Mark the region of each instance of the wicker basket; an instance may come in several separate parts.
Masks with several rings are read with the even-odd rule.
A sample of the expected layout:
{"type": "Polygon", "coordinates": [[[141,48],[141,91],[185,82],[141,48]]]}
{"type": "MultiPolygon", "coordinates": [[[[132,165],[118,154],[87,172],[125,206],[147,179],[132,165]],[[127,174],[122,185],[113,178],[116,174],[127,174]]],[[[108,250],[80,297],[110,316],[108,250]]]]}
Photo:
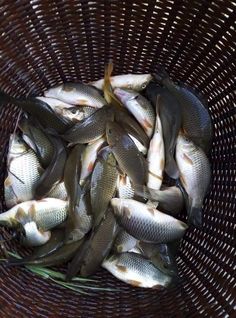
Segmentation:
{"type": "MultiPolygon", "coordinates": [[[[168,291],[149,290],[132,288],[118,281],[102,269],[95,277],[100,280],[100,286],[119,287],[119,293],[103,292],[95,293],[91,296],[81,296],[31,274],[22,268],[8,268],[2,265],[0,275],[0,317],[123,317],[235,317],[235,281],[233,267],[235,260],[235,236],[234,228],[236,205],[236,162],[235,81],[236,62],[235,45],[236,35],[235,28],[236,6],[235,1],[221,0],[195,0],[99,1],[24,1],[2,0],[0,6],[0,88],[16,96],[41,94],[47,87],[67,81],[86,81],[98,79],[103,76],[104,63],[113,58],[116,74],[131,72],[137,73],[155,71],[158,64],[164,65],[174,80],[180,80],[202,91],[208,98],[209,108],[215,127],[214,145],[211,154],[213,176],[211,190],[204,203],[204,224],[202,230],[192,229],[187,234],[178,258],[182,281],[181,285],[168,291]]],[[[1,185],[0,192],[2,206],[4,210],[3,185],[6,155],[9,135],[13,130],[19,111],[18,107],[9,106],[1,110],[0,121],[0,149],[2,156],[0,178],[1,185]]],[[[4,238],[9,237],[9,232],[0,229],[4,238]]],[[[8,243],[8,248],[17,247],[12,243],[8,243]]]]}

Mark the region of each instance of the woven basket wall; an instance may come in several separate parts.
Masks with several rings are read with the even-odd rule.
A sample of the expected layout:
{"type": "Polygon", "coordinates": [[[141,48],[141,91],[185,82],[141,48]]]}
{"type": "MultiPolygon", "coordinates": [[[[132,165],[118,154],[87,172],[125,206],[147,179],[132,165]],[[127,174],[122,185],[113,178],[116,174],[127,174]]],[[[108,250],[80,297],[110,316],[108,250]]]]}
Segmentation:
{"type": "MultiPolygon", "coordinates": [[[[209,108],[215,127],[215,135],[211,158],[213,174],[211,190],[204,203],[204,224],[202,229],[192,229],[187,234],[178,258],[182,282],[180,286],[167,291],[136,289],[124,284],[102,270],[94,277],[100,280],[99,286],[118,287],[122,290],[118,293],[99,292],[87,297],[78,295],[39,278],[21,268],[7,268],[1,264],[0,275],[0,317],[102,317],[156,317],[235,317],[235,273],[233,269],[235,262],[236,161],[236,114],[235,110],[236,40],[236,1],[221,0],[207,1],[184,0],[136,1],[58,1],[54,0],[48,1],[9,1],[0,1],[0,88],[16,96],[41,94],[47,87],[67,81],[90,81],[103,77],[104,64],[112,57],[115,65],[114,74],[150,72],[156,70],[158,64],[165,66],[173,79],[180,80],[200,90],[208,99],[209,108]]],[[[3,197],[3,185],[6,155],[9,135],[14,128],[19,111],[17,107],[9,105],[0,111],[0,151],[2,157],[0,175],[0,195],[3,211],[5,208],[3,197]]],[[[1,229],[1,235],[5,238],[9,238],[9,233],[1,229]]],[[[17,247],[14,242],[7,245],[10,250],[17,247]]]]}

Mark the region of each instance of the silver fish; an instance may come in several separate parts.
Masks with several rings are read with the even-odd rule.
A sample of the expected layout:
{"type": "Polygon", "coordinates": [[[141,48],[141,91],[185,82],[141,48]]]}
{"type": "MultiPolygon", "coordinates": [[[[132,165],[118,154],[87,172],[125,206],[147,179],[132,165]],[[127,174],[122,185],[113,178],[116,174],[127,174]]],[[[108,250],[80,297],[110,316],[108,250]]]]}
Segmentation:
{"type": "Polygon", "coordinates": [[[8,171],[8,175],[4,183],[5,188],[11,187],[11,190],[14,194],[18,203],[25,201],[32,200],[34,196],[34,192],[36,188],[38,182],[40,178],[40,175],[43,170],[34,151],[29,148],[17,135],[11,135],[10,142],[9,151],[7,161],[8,171]]]}
{"type": "Polygon", "coordinates": [[[68,206],[68,202],[53,198],[45,198],[45,199],[37,201],[34,200],[30,201],[23,202],[13,207],[9,210],[5,212],[0,214],[0,225],[5,225],[11,227],[17,226],[20,222],[17,220],[25,220],[23,219],[34,221],[39,229],[43,231],[49,230],[62,223],[66,219],[67,215],[68,206]]]}
{"type": "Polygon", "coordinates": [[[134,190],[131,184],[130,178],[127,175],[125,176],[120,175],[117,180],[117,189],[119,198],[126,199],[132,199],[134,196],[135,195],[134,190]]]}
{"type": "Polygon", "coordinates": [[[114,212],[119,224],[131,235],[138,239],[146,242],[161,243],[165,243],[182,238],[188,226],[184,222],[180,221],[169,215],[163,213],[143,203],[130,199],[122,199],[114,198],[111,200],[111,204],[114,209],[114,212]]]}
{"type": "Polygon", "coordinates": [[[188,195],[188,211],[189,221],[196,226],[201,226],[202,222],[202,205],[206,194],[209,187],[211,176],[211,170],[209,161],[207,157],[201,148],[197,147],[195,144],[182,134],[179,134],[177,139],[176,154],[176,159],[177,163],[180,173],[180,180],[184,188],[188,195]]]}
{"type": "Polygon", "coordinates": [[[140,255],[135,253],[122,253],[117,255],[113,255],[106,259],[103,263],[103,267],[106,269],[117,278],[135,287],[153,288],[158,289],[163,289],[171,284],[172,280],[171,276],[165,274],[155,267],[151,262],[140,255]]]}
{"type": "Polygon", "coordinates": [[[99,108],[103,107],[106,103],[105,99],[102,97],[98,90],[91,86],[81,83],[65,83],[58,86],[51,88],[44,93],[45,97],[50,97],[58,99],[65,102],[66,103],[74,105],[89,106],[99,108]]]}
{"type": "MultiPolygon", "coordinates": [[[[111,85],[113,89],[118,87],[121,88],[126,88],[138,91],[145,89],[148,84],[151,80],[152,78],[151,74],[125,74],[121,75],[111,76],[110,79],[111,85]]],[[[91,82],[90,84],[101,90],[103,89],[104,85],[104,78],[99,80],[91,82]]]]}
{"type": "Polygon", "coordinates": [[[61,199],[62,200],[66,201],[68,199],[68,195],[66,190],[64,182],[61,182],[58,184],[49,192],[48,197],[53,198],[61,199]]]}

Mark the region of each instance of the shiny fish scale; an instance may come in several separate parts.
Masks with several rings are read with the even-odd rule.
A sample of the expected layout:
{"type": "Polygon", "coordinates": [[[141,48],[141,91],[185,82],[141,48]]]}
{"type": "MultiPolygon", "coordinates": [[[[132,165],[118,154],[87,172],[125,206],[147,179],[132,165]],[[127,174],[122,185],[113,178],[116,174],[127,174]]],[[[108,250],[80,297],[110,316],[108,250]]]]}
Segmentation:
{"type": "Polygon", "coordinates": [[[63,205],[60,205],[60,207],[55,206],[55,208],[50,207],[46,207],[39,212],[35,214],[34,219],[37,224],[37,226],[41,229],[45,231],[51,229],[65,221],[66,217],[67,217],[68,203],[65,201],[63,205]]]}
{"type": "Polygon", "coordinates": [[[80,233],[80,239],[82,239],[86,233],[88,233],[92,226],[92,215],[88,214],[92,211],[90,211],[91,207],[90,206],[89,195],[82,193],[79,203],[79,204],[76,208],[75,213],[76,211],[76,220],[79,222],[75,222],[79,225],[77,229],[80,233]]]}
{"type": "Polygon", "coordinates": [[[112,256],[103,263],[103,267],[109,271],[115,276],[119,279],[136,287],[155,287],[157,288],[163,286],[168,286],[171,282],[171,277],[165,274],[160,271],[149,261],[142,256],[138,254],[134,253],[123,253],[116,256],[112,256]]]}
{"type": "Polygon", "coordinates": [[[117,185],[118,195],[119,198],[128,199],[132,199],[134,196],[134,190],[131,184],[130,180],[128,176],[122,177],[124,176],[119,176],[119,177],[117,181],[117,185]]]}
{"type": "Polygon", "coordinates": [[[39,171],[42,169],[35,153],[30,149],[22,154],[16,155],[10,160],[9,171],[8,175],[14,192],[18,198],[20,202],[24,201],[28,201],[33,199],[34,192],[38,181],[40,177],[39,171]]]}

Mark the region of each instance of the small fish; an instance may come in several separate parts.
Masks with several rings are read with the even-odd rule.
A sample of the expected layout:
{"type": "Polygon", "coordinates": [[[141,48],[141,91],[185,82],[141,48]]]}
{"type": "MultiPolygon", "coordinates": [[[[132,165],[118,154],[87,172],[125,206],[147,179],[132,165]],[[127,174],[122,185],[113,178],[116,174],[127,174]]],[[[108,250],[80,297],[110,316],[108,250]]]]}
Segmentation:
{"type": "Polygon", "coordinates": [[[81,192],[81,190],[79,184],[81,169],[81,162],[82,154],[86,146],[82,145],[77,145],[72,148],[72,149],[69,154],[65,164],[64,175],[64,181],[66,189],[68,194],[69,202],[69,210],[70,214],[74,214],[74,210],[77,203],[78,197],[81,192]]]}
{"type": "MultiPolygon", "coordinates": [[[[131,89],[136,91],[140,91],[146,88],[146,87],[151,80],[152,78],[151,74],[125,74],[123,75],[118,75],[110,77],[110,82],[113,89],[117,88],[126,88],[131,89]]],[[[89,83],[93,86],[94,86],[99,89],[102,90],[104,86],[104,79],[102,79],[89,83]]]]}
{"type": "Polygon", "coordinates": [[[94,222],[93,227],[94,228],[99,225],[107,209],[108,205],[114,194],[116,189],[116,185],[118,177],[117,165],[114,156],[109,147],[106,147],[101,150],[93,171],[92,173],[90,193],[91,198],[92,212],[94,218],[94,222]]]}
{"type": "Polygon", "coordinates": [[[181,109],[182,117],[182,127],[185,133],[195,144],[201,148],[206,152],[208,152],[210,148],[212,143],[213,133],[213,128],[211,118],[209,113],[202,99],[197,96],[196,92],[191,88],[184,86],[179,86],[174,83],[169,77],[169,76],[164,69],[160,74],[154,75],[157,80],[161,82],[178,101],[180,105],[181,109]]]}
{"type": "Polygon", "coordinates": [[[0,95],[1,107],[5,103],[10,103],[15,105],[19,107],[24,111],[31,115],[35,119],[45,128],[49,128],[54,130],[60,134],[64,133],[71,125],[71,121],[64,118],[55,113],[48,104],[38,99],[33,97],[23,98],[15,98],[7,94],[0,90],[0,95]]]}
{"type": "Polygon", "coordinates": [[[22,137],[23,139],[30,148],[34,150],[41,165],[44,169],[48,167],[51,161],[51,157],[53,156],[54,148],[52,143],[48,137],[43,131],[42,129],[38,128],[32,118],[25,118],[25,117],[21,119],[19,123],[19,127],[23,133],[22,137]]]}
{"type": "Polygon", "coordinates": [[[68,200],[68,196],[65,186],[64,182],[62,182],[58,183],[48,194],[48,197],[53,198],[61,199],[62,200],[66,201],[68,200]]]}
{"type": "Polygon", "coordinates": [[[52,253],[49,254],[39,258],[31,260],[26,259],[10,259],[7,264],[14,265],[29,265],[50,266],[54,266],[63,264],[69,261],[73,258],[75,254],[81,246],[83,242],[83,240],[79,241],[77,241],[70,244],[65,244],[52,253]]]}
{"type": "Polygon", "coordinates": [[[87,106],[96,107],[94,108],[99,108],[103,107],[106,103],[105,99],[103,98],[98,90],[92,86],[81,83],[65,83],[58,86],[51,88],[44,92],[44,96],[58,99],[66,103],[74,105],[87,106]]]}
{"type": "Polygon", "coordinates": [[[131,235],[135,237],[136,239],[147,242],[160,243],[165,243],[182,238],[188,226],[184,222],[180,221],[169,215],[163,213],[143,203],[130,199],[122,199],[114,198],[111,200],[111,204],[114,209],[114,212],[119,224],[131,235]]]}
{"type": "Polygon", "coordinates": [[[140,243],[138,245],[141,250],[142,254],[143,255],[149,259],[153,264],[156,267],[161,271],[166,274],[171,275],[178,275],[178,273],[177,264],[174,256],[168,244],[158,244],[142,242],[138,242],[140,243]]]}
{"type": "Polygon", "coordinates": [[[134,190],[129,177],[127,175],[123,176],[121,174],[117,180],[117,187],[118,197],[124,199],[130,199],[134,198],[135,194],[134,190]]]}
{"type": "Polygon", "coordinates": [[[125,231],[121,229],[117,236],[115,241],[113,247],[114,252],[117,253],[127,252],[131,250],[137,246],[139,241],[135,238],[129,234],[125,231]]]}
{"type": "Polygon", "coordinates": [[[167,287],[171,284],[172,280],[171,276],[165,274],[153,265],[150,261],[146,259],[141,255],[134,253],[130,253],[126,252],[121,254],[113,255],[109,257],[104,261],[102,266],[106,269],[117,278],[124,282],[136,287],[152,288],[159,289],[163,289],[163,287],[167,287]]]}
{"type": "Polygon", "coordinates": [[[175,216],[180,212],[181,212],[184,206],[184,197],[182,192],[177,186],[167,187],[161,190],[150,189],[150,188],[143,186],[134,185],[133,189],[134,193],[146,199],[156,202],[158,202],[158,209],[162,212],[175,216]]]}
{"type": "Polygon", "coordinates": [[[180,173],[180,180],[185,190],[188,195],[188,200],[187,205],[189,222],[194,225],[198,227],[202,225],[202,207],[203,201],[205,197],[210,184],[211,174],[211,170],[209,161],[202,149],[195,145],[195,144],[182,134],[179,134],[177,139],[176,154],[176,159],[177,163],[180,173]]]}
{"type": "Polygon", "coordinates": [[[83,259],[83,262],[80,270],[80,274],[84,277],[90,276],[90,275],[94,274],[109,253],[112,247],[112,245],[117,233],[117,226],[116,221],[111,209],[108,209],[106,213],[105,218],[100,225],[93,234],[89,242],[89,247],[83,259]]]}
{"type": "Polygon", "coordinates": [[[178,169],[176,163],[174,159],[174,154],[176,143],[177,138],[181,125],[182,120],[181,113],[181,108],[179,104],[177,99],[169,92],[167,88],[159,87],[154,83],[150,82],[146,89],[146,94],[148,98],[152,103],[155,108],[157,102],[158,103],[159,115],[161,122],[162,129],[165,148],[165,170],[168,175],[174,179],[178,178],[179,174],[178,169]]]}
{"type": "Polygon", "coordinates": [[[36,186],[34,195],[36,199],[40,199],[48,195],[49,192],[62,180],[67,156],[67,151],[66,153],[65,147],[63,143],[60,139],[53,136],[48,137],[49,139],[53,145],[54,151],[49,165],[44,171],[41,175],[38,181],[36,186]]]}
{"type": "Polygon", "coordinates": [[[67,216],[68,202],[53,198],[45,198],[45,199],[37,201],[34,200],[30,201],[23,202],[13,207],[9,210],[0,214],[0,225],[3,225],[11,227],[16,227],[19,223],[18,219],[22,220],[27,219],[27,221],[34,221],[39,229],[43,231],[47,231],[55,227],[60,224],[66,219],[67,216]]]}
{"type": "Polygon", "coordinates": [[[62,136],[64,139],[72,144],[81,143],[90,143],[95,141],[100,138],[105,134],[106,124],[109,120],[112,120],[114,116],[112,108],[108,106],[105,106],[98,110],[90,116],[78,123],[74,124],[74,126],[72,127],[62,136]]]}
{"type": "Polygon", "coordinates": [[[161,121],[159,115],[159,109],[158,100],[156,103],[156,118],[155,127],[152,139],[151,139],[149,147],[147,156],[148,168],[148,175],[147,186],[152,189],[159,190],[162,184],[163,178],[163,174],[165,163],[165,150],[163,136],[162,126],[161,121]]]}
{"type": "Polygon", "coordinates": [[[101,137],[101,138],[87,145],[86,148],[82,154],[82,158],[81,159],[82,163],[80,179],[80,184],[83,185],[87,177],[92,173],[97,156],[98,152],[105,143],[106,141],[107,140],[103,137],[101,137]]]}
{"type": "Polygon", "coordinates": [[[153,133],[155,122],[155,113],[153,108],[149,101],[143,96],[137,92],[130,90],[126,89],[116,88],[114,91],[114,93],[121,101],[125,106],[133,115],[140,124],[146,133],[149,138],[151,138],[153,133]]]}
{"type": "Polygon", "coordinates": [[[112,122],[108,122],[106,130],[107,141],[122,171],[127,174],[130,178],[132,182],[139,184],[145,184],[147,176],[147,164],[144,156],[140,153],[132,139],[128,136],[124,129],[123,129],[116,123],[112,122]]]}
{"type": "Polygon", "coordinates": [[[40,175],[43,170],[36,155],[33,150],[31,150],[19,136],[15,135],[11,135],[9,145],[9,150],[7,159],[7,163],[8,175],[4,182],[4,187],[7,191],[11,193],[11,198],[18,203],[34,199],[34,193],[38,182],[40,178],[40,175]]]}

